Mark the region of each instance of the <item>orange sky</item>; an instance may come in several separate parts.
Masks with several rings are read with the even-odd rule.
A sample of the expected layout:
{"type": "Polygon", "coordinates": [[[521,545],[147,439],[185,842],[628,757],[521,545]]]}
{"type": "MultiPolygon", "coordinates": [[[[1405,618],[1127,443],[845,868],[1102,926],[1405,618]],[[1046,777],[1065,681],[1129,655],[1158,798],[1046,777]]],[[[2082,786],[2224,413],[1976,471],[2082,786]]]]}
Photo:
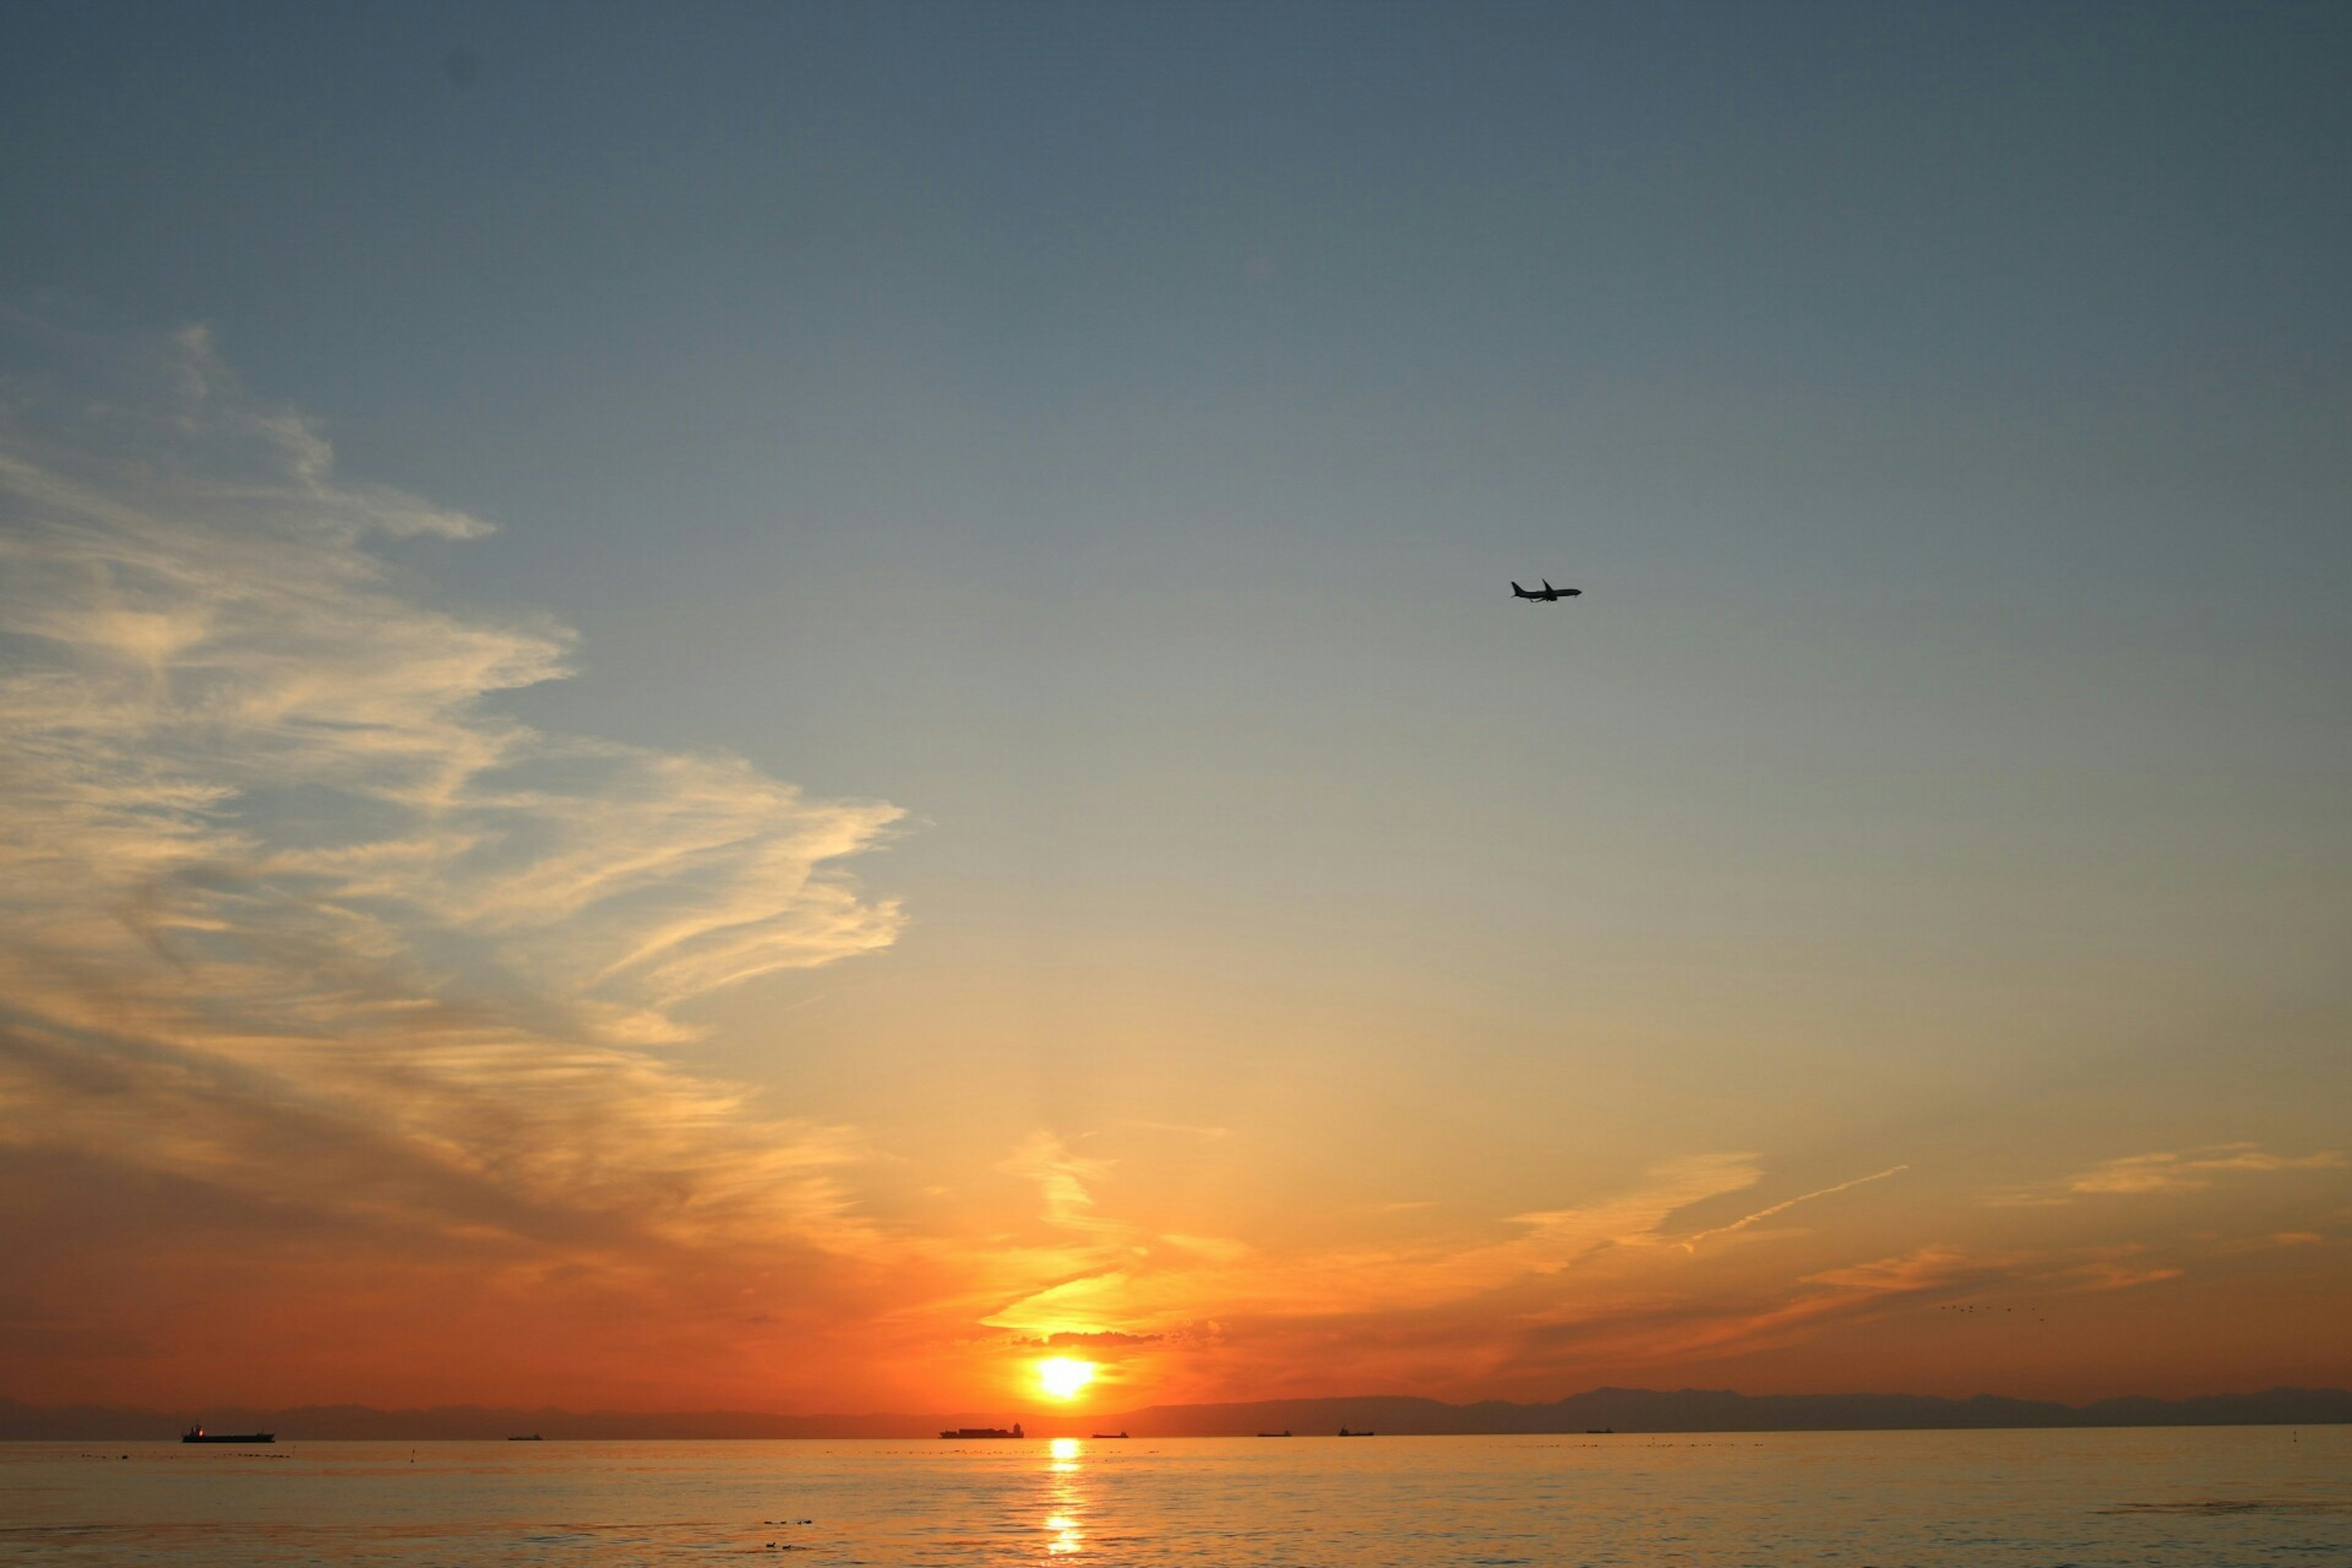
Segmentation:
{"type": "MultiPolygon", "coordinates": [[[[1549,1047],[1580,1064],[1585,1092],[1515,1104],[1545,1069],[1485,1084],[1408,1074],[1345,1035],[1376,1021],[1264,993],[1238,1004],[1282,1043],[1244,1062],[1205,1036],[1189,1082],[1182,1020],[1152,979],[1120,978],[1139,1011],[1124,1076],[1028,1115],[877,1037],[875,1125],[795,1114],[792,1077],[738,1081],[700,1055],[729,1031],[790,1039],[814,979],[845,973],[887,994],[909,913],[888,895],[895,806],[808,797],[733,759],[555,736],[499,714],[490,692],[561,674],[572,643],[552,625],[451,607],[381,557],[403,538],[466,539],[472,519],[332,478],[325,447],[292,416],[251,400],[194,335],[147,351],[182,392],[110,429],[12,432],[5,627],[19,655],[10,679],[0,1222],[13,1263],[0,1308],[0,1389],[37,1401],[491,1403],[659,1408],[1017,1410],[1038,1404],[1034,1363],[1058,1352],[1103,1367],[1081,1406],[1374,1390],[1543,1399],[1600,1383],[2081,1396],[2352,1381],[2340,1316],[2352,1252],[2352,1167],[2317,1105],[2245,1137],[2245,1106],[2168,1093],[2154,1110],[2090,1063],[2013,1089],[1955,1079],[1937,1116],[1888,1082],[1773,1095],[1700,1085],[1684,1119],[1639,1108],[1675,1089],[1588,1020],[1560,1025],[1549,1047]],[[112,467],[105,441],[157,438],[165,412],[184,461],[165,473],[112,467]],[[1803,1104],[1849,1104],[1858,1089],[1887,1110],[1807,1131],[1803,1104]],[[2168,1139],[2104,1131],[2100,1105],[2168,1139]]],[[[1018,1059],[979,986],[924,1021],[973,1063],[1018,1059]]]]}

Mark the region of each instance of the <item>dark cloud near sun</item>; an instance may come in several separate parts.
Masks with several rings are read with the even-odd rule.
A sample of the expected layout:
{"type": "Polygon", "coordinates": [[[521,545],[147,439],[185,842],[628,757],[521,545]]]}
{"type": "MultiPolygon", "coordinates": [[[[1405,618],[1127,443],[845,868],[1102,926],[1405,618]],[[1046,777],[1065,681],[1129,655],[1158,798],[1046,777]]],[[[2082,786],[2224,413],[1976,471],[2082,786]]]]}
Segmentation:
{"type": "Polygon", "coordinates": [[[1168,1336],[1157,1333],[1132,1333],[1112,1331],[1062,1331],[1036,1338],[1017,1340],[1015,1343],[1045,1348],[1105,1350],[1162,1342],[1168,1336]]]}

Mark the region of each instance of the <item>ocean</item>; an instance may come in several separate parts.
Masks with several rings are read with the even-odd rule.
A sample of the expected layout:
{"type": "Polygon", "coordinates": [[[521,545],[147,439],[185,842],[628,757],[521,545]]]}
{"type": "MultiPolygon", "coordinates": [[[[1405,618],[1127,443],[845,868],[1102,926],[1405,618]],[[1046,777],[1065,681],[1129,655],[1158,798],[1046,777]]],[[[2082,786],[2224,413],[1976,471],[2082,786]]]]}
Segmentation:
{"type": "Polygon", "coordinates": [[[1046,1563],[1360,1568],[1486,1564],[1760,1564],[2130,1566],[2352,1563],[2352,1426],[1760,1434],[983,1441],[302,1442],[245,1449],[152,1443],[0,1443],[0,1564],[345,1565],[457,1568],[518,1563],[614,1568],[748,1561],[891,1567],[1046,1563]]]}

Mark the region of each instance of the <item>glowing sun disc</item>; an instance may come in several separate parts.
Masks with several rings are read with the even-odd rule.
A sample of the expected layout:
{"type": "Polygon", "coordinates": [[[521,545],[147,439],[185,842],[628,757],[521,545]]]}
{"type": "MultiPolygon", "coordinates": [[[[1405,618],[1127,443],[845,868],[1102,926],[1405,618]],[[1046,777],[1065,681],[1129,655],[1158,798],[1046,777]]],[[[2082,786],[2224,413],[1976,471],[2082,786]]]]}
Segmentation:
{"type": "Polygon", "coordinates": [[[1070,1399],[1095,1379],[1098,1370],[1096,1363],[1072,1358],[1055,1357],[1038,1362],[1036,1371],[1040,1384],[1048,1394],[1058,1399],[1070,1399]]]}

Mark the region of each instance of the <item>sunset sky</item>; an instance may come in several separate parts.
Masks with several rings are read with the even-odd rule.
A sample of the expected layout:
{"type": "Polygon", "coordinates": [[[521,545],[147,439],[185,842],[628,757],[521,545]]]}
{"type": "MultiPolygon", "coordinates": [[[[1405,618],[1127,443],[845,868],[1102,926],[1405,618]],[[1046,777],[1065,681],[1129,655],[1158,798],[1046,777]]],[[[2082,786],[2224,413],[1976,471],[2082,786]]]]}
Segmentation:
{"type": "Polygon", "coordinates": [[[1549,1399],[1596,1384],[2090,1397],[2352,1383],[2352,8],[2340,5],[12,5],[0,100],[0,1397],[153,1405],[472,1402],[655,1410],[1034,1412],[1045,1358],[1093,1363],[1076,1409],[1329,1393],[1549,1399]],[[1582,599],[1527,605],[1507,586],[1549,577],[1582,599]]]}

